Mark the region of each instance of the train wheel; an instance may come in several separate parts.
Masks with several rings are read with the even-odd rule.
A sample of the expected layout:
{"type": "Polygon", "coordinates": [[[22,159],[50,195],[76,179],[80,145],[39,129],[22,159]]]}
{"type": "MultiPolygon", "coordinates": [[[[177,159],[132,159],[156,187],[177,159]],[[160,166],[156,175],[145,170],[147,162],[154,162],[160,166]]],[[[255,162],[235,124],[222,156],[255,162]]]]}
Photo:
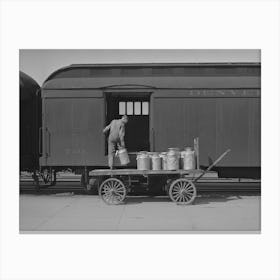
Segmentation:
{"type": "Polygon", "coordinates": [[[40,191],[40,189],[51,187],[56,185],[56,172],[57,171],[53,170],[44,169],[43,172],[34,172],[33,177],[34,182],[36,191],[40,191]]]}
{"type": "Polygon", "coordinates": [[[34,172],[33,177],[35,189],[36,192],[39,192],[40,190],[40,186],[39,177],[36,172],[34,172]]]}
{"type": "Polygon", "coordinates": [[[168,179],[166,182],[165,187],[164,185],[164,190],[167,196],[168,195],[169,197],[169,193],[171,182],[172,184],[172,179],[168,179]]]}
{"type": "Polygon", "coordinates": [[[184,178],[180,178],[172,182],[169,189],[169,196],[175,203],[184,205],[191,204],[194,200],[196,196],[196,188],[193,182],[184,178]]]}
{"type": "Polygon", "coordinates": [[[91,195],[97,195],[98,193],[98,191],[100,183],[100,179],[98,178],[92,178],[90,179],[88,184],[83,186],[84,188],[85,193],[91,195]]]}
{"type": "Polygon", "coordinates": [[[126,188],[122,181],[118,179],[114,178],[109,178],[104,181],[101,185],[99,189],[99,194],[101,198],[102,198],[104,202],[110,205],[114,205],[119,204],[125,199],[126,195],[126,188]]]}
{"type": "Polygon", "coordinates": [[[85,189],[86,188],[85,175],[86,174],[82,173],[80,179],[80,183],[81,187],[85,189]]]}

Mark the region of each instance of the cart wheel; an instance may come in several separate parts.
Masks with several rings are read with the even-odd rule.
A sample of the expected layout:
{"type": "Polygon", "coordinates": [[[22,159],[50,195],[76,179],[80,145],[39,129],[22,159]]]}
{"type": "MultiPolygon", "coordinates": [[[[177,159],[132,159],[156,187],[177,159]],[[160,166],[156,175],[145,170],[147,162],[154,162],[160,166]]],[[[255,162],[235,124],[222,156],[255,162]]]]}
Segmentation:
{"type": "Polygon", "coordinates": [[[104,181],[101,185],[99,189],[99,194],[105,203],[110,204],[115,204],[113,205],[119,204],[125,199],[126,195],[126,188],[122,181],[118,179],[114,178],[109,178],[104,181]]]}
{"type": "Polygon", "coordinates": [[[169,191],[169,195],[172,201],[173,201],[178,204],[182,204],[185,205],[189,204],[193,202],[196,196],[196,190],[195,186],[193,182],[184,178],[180,178],[173,181],[170,187],[169,191]]]}

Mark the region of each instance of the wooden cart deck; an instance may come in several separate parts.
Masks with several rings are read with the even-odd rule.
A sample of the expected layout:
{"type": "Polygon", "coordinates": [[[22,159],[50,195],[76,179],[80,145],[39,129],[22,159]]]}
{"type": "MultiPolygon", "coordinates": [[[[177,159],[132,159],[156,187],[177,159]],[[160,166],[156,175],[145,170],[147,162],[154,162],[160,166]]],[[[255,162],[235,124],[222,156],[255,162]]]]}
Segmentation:
{"type": "MultiPolygon", "coordinates": [[[[198,169],[192,170],[163,170],[148,170],[128,169],[112,169],[114,170],[106,169],[97,169],[89,172],[89,176],[116,176],[125,175],[129,176],[138,175],[146,176],[151,175],[181,175],[179,176],[188,175],[193,176],[195,177],[200,175],[203,171],[198,169]]],[[[216,177],[216,172],[207,172],[210,174],[215,177],[216,177]]]]}

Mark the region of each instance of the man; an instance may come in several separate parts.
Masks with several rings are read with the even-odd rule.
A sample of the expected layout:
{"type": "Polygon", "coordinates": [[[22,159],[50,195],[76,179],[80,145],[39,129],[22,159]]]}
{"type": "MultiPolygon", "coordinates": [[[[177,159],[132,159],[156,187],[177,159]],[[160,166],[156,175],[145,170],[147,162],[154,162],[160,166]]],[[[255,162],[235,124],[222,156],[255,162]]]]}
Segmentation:
{"type": "Polygon", "coordinates": [[[113,163],[114,155],[116,150],[116,146],[119,150],[119,148],[125,148],[124,135],[125,137],[125,126],[128,122],[128,118],[125,114],[121,119],[112,120],[112,122],[107,126],[103,129],[103,133],[105,133],[110,130],[109,136],[108,139],[108,164],[111,170],[112,168],[113,170],[113,163]]]}

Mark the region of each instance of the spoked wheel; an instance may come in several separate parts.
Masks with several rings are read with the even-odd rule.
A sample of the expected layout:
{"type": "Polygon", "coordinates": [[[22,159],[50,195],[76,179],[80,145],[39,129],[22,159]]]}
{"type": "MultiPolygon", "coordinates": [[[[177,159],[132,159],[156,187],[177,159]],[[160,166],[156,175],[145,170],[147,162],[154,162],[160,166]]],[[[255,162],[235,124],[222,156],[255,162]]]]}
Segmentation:
{"type": "Polygon", "coordinates": [[[184,178],[180,178],[172,182],[169,189],[169,195],[171,199],[171,200],[178,204],[186,205],[192,203],[194,200],[196,196],[196,188],[193,182],[184,178]]]}
{"type": "Polygon", "coordinates": [[[118,179],[114,178],[109,178],[104,181],[101,185],[99,189],[99,194],[105,203],[112,205],[120,204],[125,199],[126,195],[126,188],[122,181],[118,179]]]}

